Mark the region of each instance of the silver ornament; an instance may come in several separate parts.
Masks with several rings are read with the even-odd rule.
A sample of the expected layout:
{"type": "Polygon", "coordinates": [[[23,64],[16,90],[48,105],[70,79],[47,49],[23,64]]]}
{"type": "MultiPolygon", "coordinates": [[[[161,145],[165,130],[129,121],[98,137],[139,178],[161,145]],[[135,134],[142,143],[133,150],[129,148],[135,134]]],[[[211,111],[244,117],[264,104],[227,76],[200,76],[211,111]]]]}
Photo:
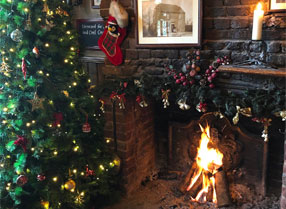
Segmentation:
{"type": "Polygon", "coordinates": [[[10,35],[11,39],[16,42],[18,42],[22,41],[23,36],[22,32],[18,29],[14,30],[10,35]]]}

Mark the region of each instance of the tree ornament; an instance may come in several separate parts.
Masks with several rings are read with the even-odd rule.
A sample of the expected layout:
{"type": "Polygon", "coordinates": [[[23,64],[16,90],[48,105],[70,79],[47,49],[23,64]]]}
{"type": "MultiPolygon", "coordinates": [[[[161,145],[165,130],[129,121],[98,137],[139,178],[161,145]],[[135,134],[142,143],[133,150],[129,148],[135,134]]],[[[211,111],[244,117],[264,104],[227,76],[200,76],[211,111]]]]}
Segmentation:
{"type": "Polygon", "coordinates": [[[85,176],[87,177],[91,176],[95,176],[95,172],[94,171],[89,169],[88,165],[86,165],[86,172],[85,176]]]}
{"type": "Polygon", "coordinates": [[[54,121],[52,125],[53,127],[57,127],[60,126],[61,122],[63,119],[63,115],[60,111],[59,113],[54,113],[53,116],[55,121],[54,121]]]}
{"type": "Polygon", "coordinates": [[[34,111],[36,109],[44,109],[43,105],[43,101],[46,99],[42,98],[39,98],[36,92],[35,91],[34,98],[31,100],[27,100],[31,105],[32,103],[32,111],[34,111]]]}
{"type": "Polygon", "coordinates": [[[125,97],[125,93],[121,93],[123,94],[117,95],[117,97],[119,101],[119,108],[121,109],[125,109],[126,98],[125,97]]]}
{"type": "Polygon", "coordinates": [[[91,131],[91,127],[89,123],[88,122],[88,114],[86,117],[86,121],[83,125],[82,127],[82,131],[85,133],[90,133],[91,131]]]}
{"type": "Polygon", "coordinates": [[[23,186],[24,185],[28,182],[28,178],[24,175],[20,175],[16,180],[16,184],[19,186],[23,186]]]}
{"type": "Polygon", "coordinates": [[[141,84],[140,80],[135,79],[134,81],[134,85],[138,87],[138,88],[142,88],[142,84],[141,84]]]}
{"type": "Polygon", "coordinates": [[[22,41],[23,36],[22,32],[18,29],[14,30],[10,35],[11,39],[16,42],[18,42],[22,41]]]}
{"type": "Polygon", "coordinates": [[[40,181],[44,181],[46,178],[46,176],[42,174],[38,174],[40,175],[37,175],[37,180],[40,181]]]}
{"type": "Polygon", "coordinates": [[[0,72],[9,77],[10,76],[9,72],[11,72],[10,67],[5,61],[4,57],[2,57],[2,64],[1,62],[0,72]]]}
{"type": "Polygon", "coordinates": [[[104,105],[105,103],[103,99],[99,99],[100,104],[101,102],[100,109],[102,112],[103,113],[105,113],[104,105]]]}
{"type": "Polygon", "coordinates": [[[241,114],[247,117],[252,117],[251,109],[250,107],[246,108],[241,108],[240,106],[236,106],[237,112],[233,119],[233,124],[236,125],[239,121],[239,114],[241,114]]]}
{"type": "Polygon", "coordinates": [[[32,51],[35,55],[37,57],[35,58],[39,58],[40,53],[37,47],[34,47],[32,51]]]}
{"type": "Polygon", "coordinates": [[[70,191],[75,189],[76,185],[75,181],[71,179],[67,181],[64,185],[64,187],[65,189],[70,191]]]}
{"type": "Polygon", "coordinates": [[[69,92],[65,90],[63,90],[62,93],[67,97],[69,97],[69,92]]]}
{"type": "Polygon", "coordinates": [[[21,146],[25,153],[27,150],[27,145],[28,141],[25,137],[21,136],[18,135],[17,138],[18,136],[17,140],[12,144],[18,145],[16,146],[21,146]]]}
{"type": "Polygon", "coordinates": [[[42,205],[44,209],[49,209],[49,201],[41,201],[41,205],[42,205]]]}
{"type": "Polygon", "coordinates": [[[24,58],[22,58],[22,71],[24,78],[25,80],[26,78],[27,70],[26,63],[24,58]]]}
{"type": "Polygon", "coordinates": [[[180,99],[178,102],[179,108],[183,110],[189,110],[190,109],[190,105],[186,104],[186,99],[180,99]]]}
{"type": "Polygon", "coordinates": [[[196,110],[199,112],[203,112],[203,113],[207,111],[207,105],[208,104],[201,102],[196,106],[196,110]]]}
{"type": "Polygon", "coordinates": [[[122,42],[126,35],[126,28],[128,24],[128,14],[124,8],[116,1],[111,1],[110,5],[109,14],[110,14],[108,19],[103,33],[101,37],[99,38],[98,43],[99,48],[106,54],[110,62],[115,65],[119,65],[122,63],[123,59],[122,50],[121,52],[120,46],[122,42]]]}
{"type": "Polygon", "coordinates": [[[162,94],[162,100],[164,107],[165,108],[166,108],[170,105],[168,97],[169,97],[169,93],[172,91],[170,89],[166,90],[161,89],[163,90],[161,90],[162,94]]]}

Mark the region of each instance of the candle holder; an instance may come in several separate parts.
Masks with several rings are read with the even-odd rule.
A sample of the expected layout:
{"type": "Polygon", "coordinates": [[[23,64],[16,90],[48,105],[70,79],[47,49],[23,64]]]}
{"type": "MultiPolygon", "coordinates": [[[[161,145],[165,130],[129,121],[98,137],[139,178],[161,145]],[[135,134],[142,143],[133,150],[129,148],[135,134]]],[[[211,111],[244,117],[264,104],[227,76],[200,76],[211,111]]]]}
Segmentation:
{"type": "Polygon", "coordinates": [[[240,62],[234,63],[234,65],[251,65],[259,67],[268,68],[273,68],[277,69],[277,67],[271,64],[266,62],[266,57],[267,45],[265,41],[261,40],[252,40],[247,44],[246,48],[248,59],[244,61],[240,62]]]}

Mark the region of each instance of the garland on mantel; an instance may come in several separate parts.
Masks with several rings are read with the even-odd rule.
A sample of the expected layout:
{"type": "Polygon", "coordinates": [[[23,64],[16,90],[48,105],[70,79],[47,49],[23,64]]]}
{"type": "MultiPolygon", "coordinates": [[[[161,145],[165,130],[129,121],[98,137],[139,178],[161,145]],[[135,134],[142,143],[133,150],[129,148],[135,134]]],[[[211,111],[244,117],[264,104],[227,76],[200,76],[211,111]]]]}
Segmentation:
{"type": "MultiPolygon", "coordinates": [[[[229,64],[230,60],[227,57],[219,58],[210,65],[208,69],[201,69],[200,56],[200,51],[196,50],[188,54],[188,61],[182,67],[166,66],[164,76],[152,76],[145,74],[138,78],[117,79],[106,81],[102,85],[97,88],[95,94],[101,97],[108,96],[113,100],[117,100],[120,108],[124,110],[125,106],[126,97],[135,97],[137,104],[143,108],[147,106],[146,98],[152,98],[162,101],[164,108],[168,108],[171,102],[176,102],[181,110],[189,110],[193,108],[200,112],[217,112],[222,116],[232,117],[234,125],[238,123],[240,114],[249,117],[253,120],[264,124],[264,130],[262,137],[268,142],[268,127],[273,117],[281,117],[284,122],[286,119],[285,94],[285,89],[261,90],[248,90],[241,94],[236,93],[229,91],[224,91],[215,87],[215,80],[219,75],[218,66],[229,64]]],[[[103,99],[99,100],[103,103],[103,99]]]]}

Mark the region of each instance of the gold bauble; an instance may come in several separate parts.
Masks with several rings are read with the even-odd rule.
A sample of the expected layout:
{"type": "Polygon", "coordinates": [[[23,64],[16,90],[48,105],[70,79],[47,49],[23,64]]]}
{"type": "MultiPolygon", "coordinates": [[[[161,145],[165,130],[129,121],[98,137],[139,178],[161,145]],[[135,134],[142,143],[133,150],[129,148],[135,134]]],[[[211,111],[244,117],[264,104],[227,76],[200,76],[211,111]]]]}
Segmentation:
{"type": "Polygon", "coordinates": [[[75,181],[74,181],[71,179],[67,181],[64,185],[64,187],[65,189],[70,191],[75,189],[76,185],[75,181]]]}
{"type": "Polygon", "coordinates": [[[41,201],[41,205],[44,207],[42,208],[49,209],[49,201],[41,201]]]}

